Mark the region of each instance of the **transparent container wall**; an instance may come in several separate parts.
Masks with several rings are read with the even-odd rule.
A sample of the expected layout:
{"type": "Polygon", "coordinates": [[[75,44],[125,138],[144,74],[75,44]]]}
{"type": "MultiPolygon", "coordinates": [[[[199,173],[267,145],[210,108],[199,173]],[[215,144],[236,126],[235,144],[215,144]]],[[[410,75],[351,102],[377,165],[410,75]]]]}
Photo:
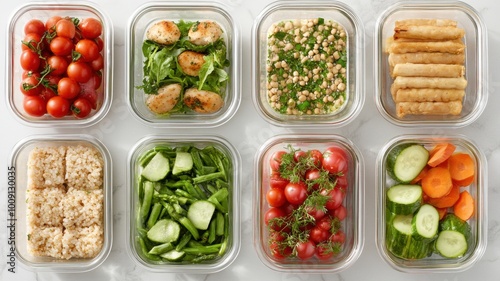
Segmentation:
{"type": "Polygon", "coordinates": [[[483,24],[479,15],[472,7],[460,2],[442,2],[422,3],[402,2],[391,7],[382,14],[378,20],[376,26],[374,55],[375,65],[376,89],[375,93],[377,106],[383,117],[394,124],[404,126],[443,126],[462,127],[471,123],[479,117],[486,105],[487,97],[487,40],[486,28],[483,24]],[[401,118],[396,115],[395,103],[392,98],[390,89],[393,81],[389,73],[388,54],[385,50],[387,45],[387,39],[394,35],[394,25],[397,20],[410,19],[416,18],[449,19],[457,21],[459,27],[465,29],[465,78],[467,82],[462,110],[459,115],[408,115],[401,118]]]}
{"type": "Polygon", "coordinates": [[[155,127],[213,127],[221,125],[229,120],[234,114],[239,106],[241,97],[240,84],[240,52],[239,31],[236,24],[229,13],[221,7],[217,6],[212,3],[197,2],[189,3],[170,2],[165,4],[155,3],[146,5],[140,8],[133,16],[129,22],[129,30],[127,34],[127,58],[128,100],[133,113],[145,124],[155,127]],[[201,114],[194,111],[183,114],[173,113],[167,116],[157,115],[150,111],[146,105],[146,94],[137,87],[143,84],[143,64],[145,59],[142,50],[142,45],[146,37],[146,32],[150,26],[160,20],[170,20],[176,22],[181,20],[194,22],[204,20],[212,20],[219,24],[223,31],[222,37],[225,41],[227,49],[227,56],[230,62],[227,72],[230,77],[224,95],[224,106],[218,112],[207,114],[201,114]]]}
{"type": "Polygon", "coordinates": [[[253,51],[253,81],[254,85],[253,97],[254,103],[260,115],[270,123],[280,126],[305,126],[309,127],[324,126],[341,126],[353,120],[362,108],[364,100],[364,81],[363,77],[364,57],[364,31],[362,23],[350,8],[343,4],[335,2],[325,3],[310,1],[301,2],[279,1],[268,6],[257,18],[254,24],[252,37],[253,51]],[[347,36],[347,71],[346,100],[342,109],[332,114],[318,115],[304,115],[300,116],[281,114],[271,107],[268,100],[267,88],[268,74],[266,68],[268,56],[268,30],[274,24],[284,20],[307,19],[313,19],[320,18],[335,21],[345,28],[347,36]]]}
{"type": "Polygon", "coordinates": [[[80,135],[55,135],[53,136],[47,136],[33,137],[23,140],[17,144],[12,153],[11,164],[16,170],[16,205],[15,209],[16,213],[16,254],[20,261],[22,266],[30,270],[35,271],[70,272],[83,272],[91,270],[100,265],[108,257],[112,244],[112,165],[109,153],[103,144],[90,136],[80,135]],[[26,192],[28,184],[28,160],[30,152],[35,148],[40,147],[54,147],[64,145],[81,145],[96,148],[101,154],[104,162],[103,179],[103,227],[104,233],[102,250],[93,258],[73,258],[68,260],[49,257],[39,257],[31,255],[28,251],[27,244],[27,211],[26,192]]]}
{"type": "Polygon", "coordinates": [[[406,135],[397,137],[388,143],[381,151],[378,157],[377,162],[376,197],[377,243],[378,250],[383,259],[391,266],[397,270],[410,273],[425,272],[433,273],[436,272],[449,272],[462,271],[470,267],[481,258],[486,247],[487,223],[486,219],[487,203],[486,199],[487,187],[487,165],[485,157],[475,145],[466,138],[461,136],[447,136],[435,137],[423,135],[406,135]],[[467,221],[471,227],[472,243],[468,246],[468,250],[463,257],[456,259],[450,259],[442,257],[435,253],[431,256],[426,258],[415,260],[407,260],[395,256],[387,250],[385,238],[386,238],[386,192],[388,188],[396,183],[387,173],[386,163],[389,152],[395,147],[403,144],[416,143],[424,145],[429,150],[437,144],[443,142],[449,142],[456,146],[456,152],[463,152],[469,154],[473,158],[476,168],[475,173],[476,177],[471,185],[467,187],[462,187],[461,190],[467,190],[475,200],[475,211],[472,217],[467,221]]]}

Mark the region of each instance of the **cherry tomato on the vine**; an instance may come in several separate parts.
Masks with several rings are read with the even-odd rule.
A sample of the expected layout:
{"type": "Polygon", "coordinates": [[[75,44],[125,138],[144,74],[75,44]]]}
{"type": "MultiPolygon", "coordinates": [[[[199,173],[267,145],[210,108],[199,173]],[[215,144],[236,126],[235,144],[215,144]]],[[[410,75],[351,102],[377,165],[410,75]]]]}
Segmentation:
{"type": "Polygon", "coordinates": [[[71,55],[72,51],[73,51],[74,45],[71,39],[64,37],[58,36],[54,38],[53,38],[51,42],[50,43],[50,49],[55,55],[60,56],[67,56],[71,55]]]}
{"type": "Polygon", "coordinates": [[[24,50],[21,54],[20,60],[21,66],[24,70],[31,71],[36,71],[40,68],[41,61],[37,53],[36,53],[31,50],[27,49],[28,50],[24,50]]]}
{"type": "Polygon", "coordinates": [[[58,21],[62,19],[62,17],[60,16],[52,16],[46,21],[45,25],[45,29],[50,32],[52,28],[53,30],[54,28],[53,32],[54,30],[55,32],[55,26],[58,21]]]}
{"type": "Polygon", "coordinates": [[[83,98],[77,98],[73,103],[71,107],[71,110],[74,116],[78,118],[83,118],[87,117],[90,113],[92,109],[92,107],[90,103],[87,99],[83,98]]]}
{"type": "Polygon", "coordinates": [[[91,62],[99,58],[100,55],[97,44],[92,40],[87,39],[83,39],[77,42],[75,46],[75,51],[80,54],[84,62],[91,62]]]}
{"type": "Polygon", "coordinates": [[[24,78],[20,86],[20,89],[23,94],[27,96],[36,96],[40,94],[42,89],[40,85],[39,84],[39,79],[34,76],[29,76],[25,78],[24,78]]]}
{"type": "Polygon", "coordinates": [[[50,56],[47,60],[48,65],[50,66],[52,76],[53,75],[61,75],[65,74],[68,66],[68,62],[66,58],[61,56],[50,56]]]}
{"type": "Polygon", "coordinates": [[[287,154],[286,153],[286,151],[280,150],[281,151],[276,151],[271,157],[270,162],[270,166],[273,171],[279,171],[279,168],[281,164],[283,155],[287,154]]]}
{"type": "Polygon", "coordinates": [[[68,18],[63,18],[58,21],[55,25],[55,29],[57,36],[64,37],[70,39],[74,38],[76,32],[76,28],[73,22],[68,18]]]}
{"type": "Polygon", "coordinates": [[[323,154],[322,167],[328,171],[333,174],[346,174],[348,169],[348,161],[345,155],[347,155],[343,152],[336,150],[328,150],[323,154]]]}
{"type": "Polygon", "coordinates": [[[81,61],[77,61],[69,64],[67,69],[67,73],[68,77],[80,83],[85,83],[89,81],[92,77],[94,73],[93,72],[92,68],[86,63],[81,61]]]}

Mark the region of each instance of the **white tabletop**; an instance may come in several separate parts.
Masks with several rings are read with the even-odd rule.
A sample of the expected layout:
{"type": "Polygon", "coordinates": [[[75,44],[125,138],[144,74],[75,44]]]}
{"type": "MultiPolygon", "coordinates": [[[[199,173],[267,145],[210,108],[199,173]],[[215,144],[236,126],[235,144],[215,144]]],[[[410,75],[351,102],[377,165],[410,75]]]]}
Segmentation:
{"type": "MultiPolygon", "coordinates": [[[[239,23],[242,39],[242,103],[234,117],[227,123],[214,129],[198,129],[194,131],[179,129],[157,129],[145,126],[132,115],[126,103],[125,67],[125,35],[129,17],[146,0],[132,1],[103,0],[96,1],[111,18],[114,28],[114,95],[111,109],[104,119],[83,131],[102,140],[110,151],[113,161],[113,243],[110,255],[101,266],[90,272],[79,274],[36,273],[23,269],[18,262],[15,266],[15,274],[9,272],[6,257],[8,253],[6,224],[7,164],[13,146],[22,139],[33,134],[62,133],[81,133],[76,129],[33,128],[22,125],[9,113],[4,96],[0,100],[0,162],[3,170],[0,174],[0,280],[7,280],[178,280],[405,280],[498,280],[500,271],[500,220],[497,216],[500,212],[500,195],[498,171],[500,164],[500,120],[498,115],[500,76],[500,26],[498,18],[500,11],[500,2],[492,0],[477,1],[469,0],[465,1],[477,10],[487,27],[489,67],[488,103],[482,115],[472,124],[459,129],[445,128],[433,129],[400,127],[390,123],[381,116],[375,104],[373,67],[373,42],[375,23],[379,15],[397,0],[344,0],[361,19],[364,25],[366,50],[365,92],[366,98],[361,113],[348,125],[333,130],[324,128],[309,130],[309,132],[339,134],[351,140],[362,152],[365,162],[365,216],[364,247],[360,257],[350,268],[338,274],[299,274],[279,273],[268,268],[259,260],[253,245],[252,211],[253,167],[254,157],[260,146],[269,138],[277,134],[298,132],[299,130],[273,126],[260,118],[252,102],[251,81],[251,31],[254,20],[270,1],[262,0],[217,0],[227,5],[234,19],[239,23]],[[127,156],[130,150],[138,140],[147,135],[161,133],[214,134],[224,136],[240,151],[243,165],[241,207],[241,249],[235,261],[226,269],[218,273],[206,275],[152,273],[136,264],[126,252],[126,194],[128,190],[125,177],[127,156]],[[413,133],[458,134],[466,135],[475,142],[488,159],[488,234],[487,249],[481,260],[465,272],[445,274],[406,274],[394,270],[379,256],[375,242],[375,161],[380,149],[395,136],[413,133]]],[[[0,45],[0,53],[6,54],[6,28],[10,16],[21,4],[29,1],[4,1],[0,10],[0,37],[4,43],[0,45]]],[[[2,70],[1,87],[5,89],[5,79],[2,70]]],[[[2,67],[7,61],[3,54],[0,60],[2,67]]]]}

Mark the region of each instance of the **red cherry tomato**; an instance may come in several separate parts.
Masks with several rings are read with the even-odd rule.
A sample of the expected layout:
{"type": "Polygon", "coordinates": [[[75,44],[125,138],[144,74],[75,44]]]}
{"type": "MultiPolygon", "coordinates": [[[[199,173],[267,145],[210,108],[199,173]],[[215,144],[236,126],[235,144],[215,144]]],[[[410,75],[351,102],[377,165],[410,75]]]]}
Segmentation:
{"type": "Polygon", "coordinates": [[[98,52],[98,57],[91,62],[92,69],[95,71],[99,71],[103,69],[104,67],[104,61],[103,56],[99,53],[98,52]]]}
{"type": "Polygon", "coordinates": [[[305,260],[312,258],[315,254],[315,247],[316,249],[314,242],[307,240],[308,241],[300,242],[298,243],[296,247],[297,255],[300,259],[305,260]]]}
{"type": "Polygon", "coordinates": [[[53,97],[57,95],[55,91],[49,87],[43,87],[42,91],[41,91],[40,95],[45,101],[46,102],[53,97]]]}
{"type": "Polygon", "coordinates": [[[42,40],[42,36],[36,33],[27,33],[22,42],[22,50],[26,50],[30,49],[32,50],[36,50],[44,46],[40,45],[40,44],[42,40]]]}
{"type": "Polygon", "coordinates": [[[58,36],[54,38],[53,38],[51,42],[50,43],[50,49],[55,55],[60,56],[68,56],[72,53],[74,45],[71,39],[64,37],[58,36]]]}
{"type": "Polygon", "coordinates": [[[291,247],[284,245],[278,241],[270,241],[269,245],[271,253],[274,258],[278,260],[282,260],[288,257],[292,254],[293,250],[291,247]]]}
{"type": "Polygon", "coordinates": [[[54,29],[53,31],[55,31],[55,27],[56,23],[63,18],[60,16],[52,16],[46,21],[45,25],[45,29],[51,33],[51,29],[54,29]]]}
{"type": "Polygon", "coordinates": [[[52,116],[56,118],[61,118],[67,115],[70,111],[70,102],[66,99],[60,96],[55,96],[48,100],[47,105],[47,112],[52,116]]]}
{"type": "Polygon", "coordinates": [[[286,196],[285,198],[284,190],[280,188],[272,188],[270,189],[269,189],[266,195],[266,198],[269,205],[273,207],[280,207],[284,205],[287,201],[286,196]]]}
{"type": "Polygon", "coordinates": [[[337,218],[341,221],[342,221],[346,218],[347,214],[347,210],[345,206],[343,205],[341,205],[333,211],[333,216],[337,218]]]}
{"type": "Polygon", "coordinates": [[[276,151],[271,157],[270,162],[270,166],[273,171],[279,171],[279,167],[280,167],[283,155],[287,154],[286,153],[286,151],[276,151]]]}
{"type": "Polygon", "coordinates": [[[21,66],[24,70],[31,71],[36,71],[40,68],[41,61],[38,54],[28,49],[29,50],[24,50],[21,54],[20,60],[21,66]]]}
{"type": "Polygon", "coordinates": [[[79,95],[81,89],[79,83],[72,79],[67,77],[64,77],[59,80],[57,88],[58,88],[58,95],[62,97],[69,100],[73,99],[79,95]]]}
{"type": "Polygon", "coordinates": [[[325,208],[330,211],[334,210],[339,207],[342,203],[344,199],[344,196],[345,192],[339,188],[334,188],[334,189],[327,191],[329,190],[323,190],[322,189],[321,194],[328,197],[328,199],[325,205],[325,208]]]}
{"type": "Polygon", "coordinates": [[[280,224],[273,219],[278,218],[282,218],[286,216],[285,212],[280,208],[272,207],[266,212],[264,216],[264,220],[265,224],[269,226],[270,228],[276,230],[280,230],[285,226],[280,224]]]}
{"type": "Polygon", "coordinates": [[[303,158],[307,156],[307,153],[306,152],[301,150],[297,150],[294,154],[294,160],[295,162],[299,162],[301,158],[303,158]]]}
{"type": "Polygon", "coordinates": [[[69,64],[67,70],[67,74],[69,78],[71,78],[80,83],[85,83],[89,81],[92,77],[94,74],[92,68],[86,63],[81,61],[77,61],[69,64]]]}
{"type": "Polygon", "coordinates": [[[98,46],[99,52],[101,52],[104,48],[104,42],[101,37],[98,37],[94,39],[94,40],[98,46]]]}
{"type": "Polygon", "coordinates": [[[318,221],[325,216],[326,212],[322,210],[314,207],[308,207],[310,206],[306,207],[307,211],[308,214],[312,216],[315,220],[316,221],[318,221]]]}
{"type": "Polygon", "coordinates": [[[310,231],[310,238],[313,242],[318,243],[320,243],[328,240],[330,236],[330,232],[327,230],[325,230],[317,226],[314,226],[310,231]]]}
{"type": "Polygon", "coordinates": [[[59,56],[50,56],[47,60],[47,62],[51,69],[51,74],[56,75],[61,75],[65,74],[68,66],[68,62],[65,57],[59,56]]]}
{"type": "Polygon", "coordinates": [[[87,39],[83,39],[77,42],[75,46],[75,51],[79,53],[84,61],[87,62],[91,62],[99,58],[100,55],[97,44],[92,40],[87,39]]]}
{"type": "Polygon", "coordinates": [[[337,232],[333,234],[330,238],[330,241],[334,243],[344,244],[345,240],[345,234],[342,230],[338,230],[337,232]]]}
{"type": "Polygon", "coordinates": [[[40,94],[42,89],[42,85],[39,85],[39,80],[34,76],[29,76],[25,78],[24,78],[20,86],[20,89],[23,94],[27,96],[35,96],[40,94]]]}
{"type": "Polygon", "coordinates": [[[71,110],[74,116],[78,118],[83,118],[87,117],[90,113],[92,109],[92,107],[89,101],[83,98],[77,98],[73,103],[71,107],[71,110]]]}
{"type": "Polygon", "coordinates": [[[346,157],[345,156],[346,154],[337,150],[326,150],[324,154],[323,155],[322,165],[324,169],[328,171],[332,174],[346,174],[348,169],[348,162],[346,157]]]}
{"type": "Polygon", "coordinates": [[[321,171],[317,169],[309,169],[311,170],[307,170],[305,174],[306,183],[311,187],[316,190],[321,186],[317,183],[315,183],[313,182],[321,177],[321,171]]]}
{"type": "Polygon", "coordinates": [[[335,252],[333,248],[329,244],[325,243],[321,243],[316,246],[316,257],[320,260],[325,261],[323,260],[328,260],[334,256],[335,252]]]}
{"type": "Polygon", "coordinates": [[[23,102],[23,107],[26,113],[32,116],[39,117],[43,116],[46,112],[46,103],[44,99],[40,96],[39,95],[35,96],[25,96],[23,102]]]}
{"type": "Polygon", "coordinates": [[[288,202],[295,205],[299,205],[303,203],[306,199],[308,195],[307,188],[307,187],[303,182],[293,183],[289,182],[291,183],[288,183],[284,190],[285,195],[288,202]]]}
{"type": "Polygon", "coordinates": [[[24,31],[25,35],[32,33],[34,33],[40,36],[42,36],[45,31],[45,26],[43,22],[41,20],[37,19],[31,19],[26,23],[24,27],[24,31]]]}
{"type": "Polygon", "coordinates": [[[270,182],[270,187],[273,188],[277,188],[284,189],[289,182],[289,180],[284,179],[280,177],[279,173],[274,173],[271,175],[270,182]]]}
{"type": "Polygon", "coordinates": [[[316,225],[322,229],[328,231],[330,231],[332,228],[332,220],[330,216],[325,216],[319,220],[316,225]]]}
{"type": "Polygon", "coordinates": [[[314,149],[309,151],[309,154],[314,163],[315,166],[317,167],[321,167],[321,164],[323,159],[323,155],[320,150],[314,149]]]}
{"type": "Polygon", "coordinates": [[[90,39],[94,39],[98,37],[102,34],[102,25],[100,21],[94,18],[85,18],[80,22],[79,27],[80,30],[84,38],[90,39]]]}
{"type": "Polygon", "coordinates": [[[70,39],[75,38],[76,28],[73,22],[68,18],[63,18],[58,21],[55,25],[55,29],[57,36],[64,37],[70,39]]]}

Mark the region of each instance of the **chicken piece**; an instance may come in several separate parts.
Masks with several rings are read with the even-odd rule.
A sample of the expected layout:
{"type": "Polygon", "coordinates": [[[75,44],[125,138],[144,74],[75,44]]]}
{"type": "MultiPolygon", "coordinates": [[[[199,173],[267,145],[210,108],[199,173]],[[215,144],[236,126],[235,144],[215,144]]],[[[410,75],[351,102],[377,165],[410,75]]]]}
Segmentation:
{"type": "Polygon", "coordinates": [[[183,51],[178,57],[178,62],[181,68],[183,73],[190,76],[198,76],[200,70],[205,61],[203,57],[205,56],[203,54],[192,51],[183,51]]]}
{"type": "Polygon", "coordinates": [[[149,95],[146,101],[147,107],[153,112],[157,114],[165,114],[169,112],[177,103],[180,97],[181,92],[182,88],[180,84],[170,84],[160,88],[157,95],[149,95]]]}
{"type": "Polygon", "coordinates": [[[216,22],[210,21],[200,21],[202,22],[197,22],[191,26],[188,35],[189,41],[194,44],[199,46],[203,46],[208,44],[213,43],[219,39],[223,32],[220,26],[216,22]]]}
{"type": "Polygon", "coordinates": [[[213,92],[201,90],[194,88],[190,88],[185,91],[184,98],[184,104],[196,112],[201,113],[213,113],[221,109],[224,104],[222,97],[218,94],[213,92]]]}
{"type": "Polygon", "coordinates": [[[146,35],[147,39],[151,40],[159,44],[166,45],[170,45],[175,43],[180,39],[181,33],[178,27],[174,22],[165,20],[157,22],[153,25],[147,30],[146,35]]]}

